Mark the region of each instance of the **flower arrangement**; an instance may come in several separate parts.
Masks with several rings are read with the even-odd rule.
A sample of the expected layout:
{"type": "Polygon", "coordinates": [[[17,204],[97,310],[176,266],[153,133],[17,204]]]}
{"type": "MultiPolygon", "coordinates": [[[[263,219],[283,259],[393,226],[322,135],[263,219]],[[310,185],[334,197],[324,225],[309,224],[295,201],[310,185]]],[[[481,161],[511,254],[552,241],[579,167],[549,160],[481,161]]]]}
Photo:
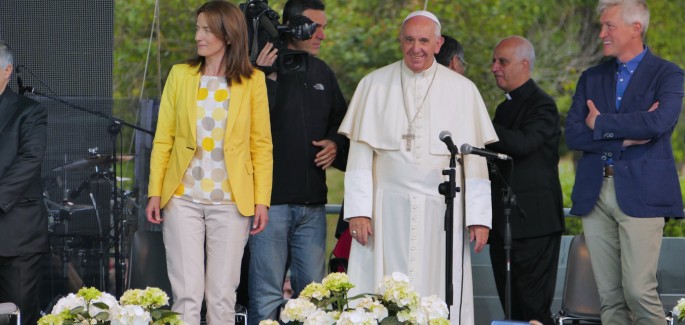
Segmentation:
{"type": "Polygon", "coordinates": [[[679,322],[685,321],[685,298],[680,298],[682,299],[679,299],[677,304],[673,309],[672,313],[675,319],[676,318],[677,318],[679,322]]]}
{"type": "Polygon", "coordinates": [[[64,325],[81,324],[110,325],[162,325],[167,324],[174,325],[183,324],[177,313],[161,307],[168,305],[168,296],[162,289],[149,287],[144,290],[136,289],[126,290],[118,302],[114,296],[101,292],[95,288],[87,288],[83,287],[75,294],[71,293],[57,302],[50,313],[39,319],[38,325],[64,325]]]}
{"type": "MultiPolygon", "coordinates": [[[[348,298],[348,291],[354,287],[345,273],[331,273],[320,283],[312,283],[303,289],[298,298],[289,300],[286,304],[281,314],[281,321],[288,323],[309,325],[352,324],[362,324],[366,325],[377,324],[385,325],[390,324],[406,324],[447,325],[448,308],[445,302],[435,296],[420,298],[406,275],[397,272],[385,277],[377,286],[374,294],[367,293],[348,298]]],[[[278,325],[275,320],[264,320],[259,325],[278,325]]]]}

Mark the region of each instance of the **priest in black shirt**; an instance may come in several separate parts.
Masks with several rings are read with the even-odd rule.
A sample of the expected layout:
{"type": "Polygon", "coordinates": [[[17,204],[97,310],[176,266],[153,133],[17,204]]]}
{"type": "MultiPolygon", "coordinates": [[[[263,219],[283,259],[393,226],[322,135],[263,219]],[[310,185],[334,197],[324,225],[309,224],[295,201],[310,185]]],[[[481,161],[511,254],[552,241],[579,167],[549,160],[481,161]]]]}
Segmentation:
{"type": "Polygon", "coordinates": [[[531,79],[535,57],[534,48],[528,40],[519,36],[510,36],[500,41],[494,49],[491,69],[498,87],[504,91],[506,99],[497,107],[493,123],[500,141],[486,146],[491,150],[503,153],[513,158],[514,171],[509,161],[495,161],[499,174],[491,173],[493,216],[493,230],[490,234],[490,254],[497,288],[503,309],[505,305],[506,267],[504,240],[506,220],[503,199],[507,183],[519,206],[511,209],[510,221],[512,232],[511,271],[511,313],[512,319],[524,321],[537,320],[546,325],[553,324],[550,308],[554,296],[561,238],[564,227],[563,202],[558,173],[559,154],[558,149],[561,134],[559,113],[554,100],[531,79]]]}

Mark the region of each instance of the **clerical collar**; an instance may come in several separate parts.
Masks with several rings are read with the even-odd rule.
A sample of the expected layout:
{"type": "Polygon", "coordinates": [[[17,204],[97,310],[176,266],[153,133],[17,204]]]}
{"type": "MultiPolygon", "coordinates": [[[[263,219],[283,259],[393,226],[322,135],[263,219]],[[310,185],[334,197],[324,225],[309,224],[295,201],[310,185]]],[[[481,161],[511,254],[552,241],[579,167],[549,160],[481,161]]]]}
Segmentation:
{"type": "Polygon", "coordinates": [[[535,83],[532,78],[530,78],[523,84],[519,87],[510,92],[505,94],[506,99],[510,101],[515,99],[524,98],[528,96],[530,92],[532,92],[535,88],[535,83]]]}

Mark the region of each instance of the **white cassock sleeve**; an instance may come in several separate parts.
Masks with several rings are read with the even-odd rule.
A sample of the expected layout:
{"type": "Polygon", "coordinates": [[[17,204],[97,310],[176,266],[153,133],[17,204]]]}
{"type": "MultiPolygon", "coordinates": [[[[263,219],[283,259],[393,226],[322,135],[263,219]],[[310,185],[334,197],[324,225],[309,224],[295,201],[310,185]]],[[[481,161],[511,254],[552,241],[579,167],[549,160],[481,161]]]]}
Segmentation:
{"type": "Polygon", "coordinates": [[[366,143],[361,142],[351,141],[350,146],[347,165],[344,180],[344,219],[348,220],[353,217],[363,216],[371,218],[373,206],[373,179],[372,174],[374,149],[366,143]]]}
{"type": "Polygon", "coordinates": [[[492,216],[491,193],[491,185],[489,180],[473,178],[471,179],[467,178],[465,181],[466,195],[466,226],[479,225],[485,226],[491,229],[492,227],[492,216]]]}

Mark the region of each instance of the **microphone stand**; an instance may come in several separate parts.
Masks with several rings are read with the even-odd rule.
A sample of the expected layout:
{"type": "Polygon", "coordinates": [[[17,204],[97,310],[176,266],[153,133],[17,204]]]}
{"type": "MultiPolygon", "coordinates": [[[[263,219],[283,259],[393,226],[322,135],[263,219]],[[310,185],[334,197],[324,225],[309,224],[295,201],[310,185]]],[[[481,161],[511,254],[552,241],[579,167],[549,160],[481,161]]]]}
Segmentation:
{"type": "MultiPolygon", "coordinates": [[[[491,168],[491,173],[496,175],[501,181],[503,185],[502,190],[502,201],[504,208],[505,224],[504,245],[506,269],[505,278],[505,320],[511,320],[511,306],[512,294],[511,289],[512,285],[511,280],[511,260],[512,240],[511,223],[510,221],[512,209],[518,208],[516,197],[510,185],[510,180],[508,181],[501,173],[497,165],[488,158],[488,163],[491,168]]],[[[513,160],[510,160],[510,179],[513,174],[513,160]]]]}
{"type": "MultiPolygon", "coordinates": [[[[448,312],[453,303],[453,241],[454,231],[453,233],[454,207],[454,200],[457,192],[460,192],[460,188],[456,186],[456,161],[458,160],[460,164],[462,163],[461,159],[456,159],[455,157],[458,151],[451,152],[450,157],[449,168],[442,171],[442,174],[448,176],[448,180],[438,185],[438,192],[445,196],[446,207],[444,228],[446,232],[446,289],[445,293],[446,297],[446,303],[448,307],[448,312]]],[[[448,319],[451,317],[448,313],[448,319]]]]}
{"type": "MultiPolygon", "coordinates": [[[[130,123],[110,115],[79,106],[69,102],[57,96],[50,95],[39,91],[32,87],[20,87],[19,91],[26,91],[52,100],[63,104],[71,108],[80,110],[110,121],[110,125],[108,129],[112,145],[112,162],[113,174],[117,176],[117,165],[116,161],[117,153],[117,137],[119,136],[122,125],[145,133],[154,136],[154,132],[130,123]]],[[[112,200],[113,204],[112,208],[113,224],[114,233],[113,237],[115,265],[115,295],[120,297],[123,292],[124,273],[125,263],[122,259],[121,252],[120,223],[118,192],[116,184],[112,188],[112,200]]]]}

